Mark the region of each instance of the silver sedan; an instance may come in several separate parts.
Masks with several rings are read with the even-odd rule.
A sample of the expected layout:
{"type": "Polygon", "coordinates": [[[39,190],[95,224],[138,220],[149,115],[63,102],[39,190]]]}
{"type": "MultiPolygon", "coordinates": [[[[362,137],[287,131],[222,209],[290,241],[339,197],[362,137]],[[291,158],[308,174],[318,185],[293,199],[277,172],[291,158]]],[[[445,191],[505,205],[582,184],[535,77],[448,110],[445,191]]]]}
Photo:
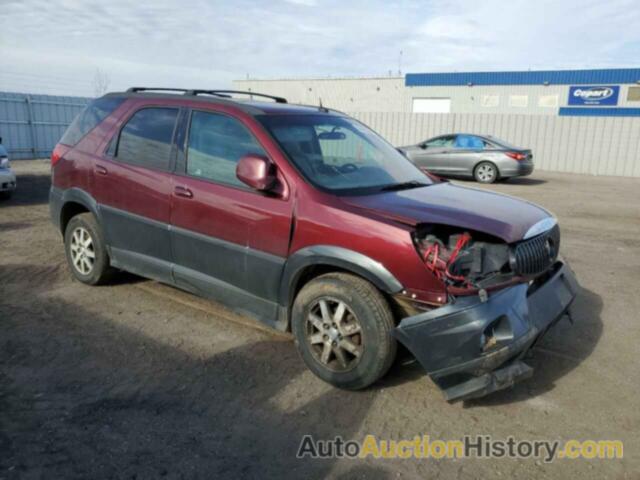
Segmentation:
{"type": "Polygon", "coordinates": [[[419,167],[438,175],[457,177],[471,177],[482,183],[492,183],[501,178],[506,178],[531,174],[534,168],[532,150],[515,147],[490,135],[450,134],[436,137],[414,145],[399,148],[402,152],[419,167]]]}
{"type": "Polygon", "coordinates": [[[1,142],[1,137],[0,140],[0,198],[9,198],[12,194],[16,187],[16,177],[14,173],[11,169],[7,151],[1,142]]]}

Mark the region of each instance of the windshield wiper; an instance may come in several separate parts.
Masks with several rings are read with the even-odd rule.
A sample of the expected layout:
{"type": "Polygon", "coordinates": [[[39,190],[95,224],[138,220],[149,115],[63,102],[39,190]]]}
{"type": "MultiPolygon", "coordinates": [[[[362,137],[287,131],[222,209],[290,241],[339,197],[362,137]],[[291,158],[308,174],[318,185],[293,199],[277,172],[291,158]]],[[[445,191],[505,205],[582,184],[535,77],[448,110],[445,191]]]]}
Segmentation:
{"type": "Polygon", "coordinates": [[[380,189],[382,191],[394,191],[410,189],[423,187],[431,185],[429,184],[418,181],[407,181],[409,182],[404,182],[396,184],[393,184],[385,186],[380,189]]]}

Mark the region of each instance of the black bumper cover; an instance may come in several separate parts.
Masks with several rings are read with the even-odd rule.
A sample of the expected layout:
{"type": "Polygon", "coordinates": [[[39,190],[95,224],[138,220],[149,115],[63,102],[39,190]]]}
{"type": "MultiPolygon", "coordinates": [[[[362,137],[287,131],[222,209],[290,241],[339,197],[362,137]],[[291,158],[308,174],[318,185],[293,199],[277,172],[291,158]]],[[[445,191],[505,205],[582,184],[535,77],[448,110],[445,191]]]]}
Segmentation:
{"type": "Polygon", "coordinates": [[[549,272],[531,284],[521,284],[493,293],[484,302],[477,296],[459,298],[453,303],[431,311],[403,319],[392,333],[400,342],[408,348],[443,392],[448,401],[453,401],[479,397],[512,386],[515,382],[532,376],[533,369],[520,360],[531,347],[568,309],[578,292],[579,286],[571,269],[564,262],[557,262],[549,272]],[[492,345],[487,346],[487,338],[495,333],[492,345]]]}

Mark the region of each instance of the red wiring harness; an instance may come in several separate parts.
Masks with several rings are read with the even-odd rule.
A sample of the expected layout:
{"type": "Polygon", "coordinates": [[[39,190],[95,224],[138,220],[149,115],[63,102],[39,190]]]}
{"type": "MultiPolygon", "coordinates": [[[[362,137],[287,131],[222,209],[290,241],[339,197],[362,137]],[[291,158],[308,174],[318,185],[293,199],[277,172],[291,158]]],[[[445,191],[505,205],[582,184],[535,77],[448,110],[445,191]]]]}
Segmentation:
{"type": "Polygon", "coordinates": [[[457,275],[453,275],[449,270],[450,265],[455,261],[461,250],[471,239],[469,233],[465,232],[459,237],[453,250],[447,259],[446,253],[440,251],[441,246],[437,243],[433,243],[427,247],[423,255],[423,259],[427,268],[433,272],[439,280],[444,280],[444,277],[455,281],[459,281],[468,284],[468,280],[463,276],[457,275]],[[441,254],[445,253],[445,257],[441,254]]]}

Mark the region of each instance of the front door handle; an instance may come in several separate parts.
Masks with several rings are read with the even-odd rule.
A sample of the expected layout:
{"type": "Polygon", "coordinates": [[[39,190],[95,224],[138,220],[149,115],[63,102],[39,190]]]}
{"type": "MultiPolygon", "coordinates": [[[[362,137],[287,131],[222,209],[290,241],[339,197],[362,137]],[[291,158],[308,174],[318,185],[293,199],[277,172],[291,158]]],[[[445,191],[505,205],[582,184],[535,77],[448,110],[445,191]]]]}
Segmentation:
{"type": "Polygon", "coordinates": [[[108,174],[108,172],[106,168],[100,165],[96,165],[95,168],[95,172],[100,175],[104,175],[103,176],[108,174]]]}
{"type": "Polygon", "coordinates": [[[185,198],[193,198],[193,194],[191,190],[186,187],[180,186],[176,186],[174,192],[176,196],[184,197],[185,198]]]}

